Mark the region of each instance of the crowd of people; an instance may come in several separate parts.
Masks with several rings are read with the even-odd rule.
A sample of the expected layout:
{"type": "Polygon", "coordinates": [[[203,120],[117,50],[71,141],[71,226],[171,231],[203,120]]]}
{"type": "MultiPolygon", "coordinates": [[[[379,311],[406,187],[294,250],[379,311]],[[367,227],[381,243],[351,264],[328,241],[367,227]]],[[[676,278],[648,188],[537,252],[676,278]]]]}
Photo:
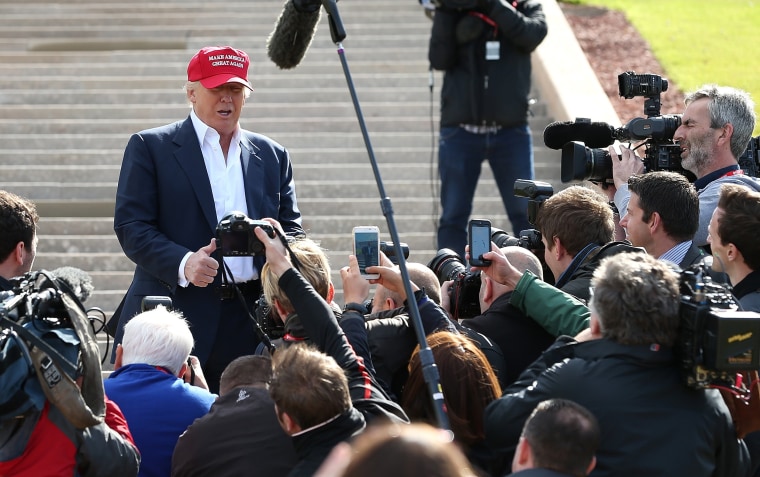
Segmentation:
{"type": "MultiPolygon", "coordinates": [[[[136,264],[134,278],[112,321],[114,371],[101,382],[75,368],[65,377],[84,389],[101,391],[90,423],[75,422],[56,398],[37,389],[61,363],[54,354],[41,362],[28,357],[14,328],[1,328],[0,475],[221,476],[225,475],[356,476],[613,476],[668,475],[753,477],[760,474],[760,395],[752,378],[717,388],[688,386],[684,379],[678,338],[682,316],[681,270],[697,266],[705,280],[724,285],[739,310],[760,312],[760,183],[743,175],[737,163],[755,125],[754,104],[747,94],[729,87],[705,86],[687,97],[682,124],[675,133],[684,166],[698,177],[694,185],[677,172],[645,172],[633,150],[611,151],[614,184],[603,190],[576,184],[545,200],[534,222],[544,244],[541,250],[492,244],[484,265],[469,270],[480,284],[477,316],[460,319],[451,314],[451,285],[421,263],[407,263],[409,280],[386,256],[363,277],[354,255],[340,269],[344,306],[337,305],[327,253],[302,230],[289,152],[280,143],[240,127],[240,113],[252,89],[246,52],[228,46],[202,48],[188,63],[185,93],[191,109],[187,119],[132,135],[126,147],[117,189],[114,229],[125,254],[136,264]],[[243,235],[261,246],[259,253],[223,253],[216,229],[233,212],[257,219],[243,235]],[[282,328],[282,338],[272,341],[249,316],[262,298],[269,306],[270,319],[282,328]],[[144,297],[169,296],[170,304],[144,310],[144,297]],[[626,239],[615,236],[616,226],[624,228],[626,239]]],[[[504,107],[487,87],[445,105],[441,117],[442,214],[438,242],[470,259],[463,232],[477,175],[462,177],[459,161],[479,165],[487,157],[496,174],[510,161],[513,174],[533,177],[526,139],[527,90],[524,77],[504,107]],[[491,141],[499,147],[482,150],[472,144],[491,141]],[[514,150],[520,161],[495,149],[514,150]]],[[[477,12],[496,21],[486,29],[480,16],[442,10],[435,14],[430,49],[432,66],[446,70],[445,99],[475,80],[457,56],[473,59],[491,67],[494,83],[504,75],[529,74],[530,53],[547,33],[540,4],[529,0],[509,3],[481,0],[477,12]]],[[[13,278],[31,272],[37,248],[38,215],[33,202],[0,190],[0,290],[13,292],[13,278]]],[[[514,228],[529,228],[520,206],[501,183],[499,187],[514,228]]],[[[746,368],[741,376],[757,376],[757,369],[746,368]]]]}

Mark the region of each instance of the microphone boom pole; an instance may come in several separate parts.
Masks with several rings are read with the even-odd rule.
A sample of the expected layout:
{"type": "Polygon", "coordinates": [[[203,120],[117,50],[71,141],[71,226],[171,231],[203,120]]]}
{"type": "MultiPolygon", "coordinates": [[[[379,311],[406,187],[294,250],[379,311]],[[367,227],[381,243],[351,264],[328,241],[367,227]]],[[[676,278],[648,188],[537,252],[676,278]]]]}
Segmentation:
{"type": "Polygon", "coordinates": [[[450,424],[446,413],[443,393],[437,368],[432,351],[427,342],[423,328],[418,306],[414,297],[403,251],[394,220],[391,200],[386,194],[377,162],[375,157],[359,102],[345,56],[345,50],[341,43],[346,35],[338,10],[336,0],[321,0],[328,15],[332,40],[336,44],[338,53],[350,93],[379,192],[381,209],[385,217],[394,247],[403,281],[409,309],[420,348],[419,355],[423,373],[423,377],[428,387],[439,428],[450,431],[450,424]]]}

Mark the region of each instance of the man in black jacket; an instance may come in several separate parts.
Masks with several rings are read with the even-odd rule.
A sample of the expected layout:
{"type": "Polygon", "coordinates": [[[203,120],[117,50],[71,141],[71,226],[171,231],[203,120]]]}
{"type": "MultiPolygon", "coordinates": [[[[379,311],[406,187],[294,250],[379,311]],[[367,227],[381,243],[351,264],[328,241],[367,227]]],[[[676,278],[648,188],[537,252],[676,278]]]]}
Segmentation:
{"type": "Polygon", "coordinates": [[[555,287],[584,301],[589,300],[589,285],[593,272],[603,258],[622,252],[635,250],[628,242],[613,242],[615,228],[612,209],[601,194],[590,188],[577,185],[565,189],[547,199],[540,208],[536,220],[536,228],[540,231],[544,248],[544,259],[553,276],[555,287]]]}
{"type": "MultiPolygon", "coordinates": [[[[503,356],[504,366],[497,371],[500,384],[505,387],[515,381],[521,372],[554,342],[555,337],[547,332],[536,322],[522,313],[510,304],[510,299],[513,289],[495,281],[481,273],[481,286],[479,295],[481,310],[481,315],[462,320],[461,324],[465,327],[483,334],[498,346],[503,356]]],[[[512,264],[521,271],[529,270],[542,279],[542,267],[540,261],[528,250],[515,246],[501,248],[503,252],[512,264]]]]}
{"type": "Polygon", "coordinates": [[[473,0],[469,2],[458,1],[449,9],[446,1],[440,1],[434,15],[429,48],[429,59],[432,68],[445,71],[441,95],[439,154],[440,193],[442,210],[438,231],[438,249],[450,248],[463,257],[467,233],[466,227],[483,160],[488,160],[514,232],[530,228],[527,218],[527,199],[514,197],[513,186],[516,178],[530,179],[534,178],[532,146],[528,118],[531,71],[531,53],[547,35],[547,25],[541,4],[534,0],[473,0]]]}
{"type": "MultiPolygon", "coordinates": [[[[747,475],[749,459],[745,443],[737,438],[731,415],[717,389],[691,389],[683,384],[673,347],[678,335],[680,296],[678,274],[665,263],[643,253],[624,253],[604,260],[594,274],[592,284],[594,291],[591,302],[590,341],[579,342],[567,337],[561,338],[524,372],[513,385],[506,389],[502,398],[490,404],[485,413],[487,443],[493,448],[506,453],[513,452],[518,441],[523,423],[539,402],[553,398],[569,399],[589,409],[600,423],[601,443],[596,455],[598,465],[591,475],[624,477],[688,475],[694,477],[747,475]]],[[[484,271],[494,277],[499,276],[493,265],[484,271]]]]}

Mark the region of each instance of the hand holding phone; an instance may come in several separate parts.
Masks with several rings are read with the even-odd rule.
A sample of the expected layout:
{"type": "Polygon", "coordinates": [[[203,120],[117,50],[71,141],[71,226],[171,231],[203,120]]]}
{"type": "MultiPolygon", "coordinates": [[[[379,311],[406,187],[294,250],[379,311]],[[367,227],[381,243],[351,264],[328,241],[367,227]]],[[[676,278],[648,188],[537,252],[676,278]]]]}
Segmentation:
{"type": "Polygon", "coordinates": [[[356,256],[361,276],[366,279],[375,279],[379,278],[379,274],[367,274],[366,268],[379,265],[380,250],[379,241],[379,230],[377,226],[358,226],[353,228],[353,251],[356,256]]]}
{"type": "Polygon", "coordinates": [[[471,219],[468,228],[470,264],[473,266],[489,266],[491,261],[482,259],[482,255],[491,251],[491,224],[489,220],[483,219],[471,219]]]}

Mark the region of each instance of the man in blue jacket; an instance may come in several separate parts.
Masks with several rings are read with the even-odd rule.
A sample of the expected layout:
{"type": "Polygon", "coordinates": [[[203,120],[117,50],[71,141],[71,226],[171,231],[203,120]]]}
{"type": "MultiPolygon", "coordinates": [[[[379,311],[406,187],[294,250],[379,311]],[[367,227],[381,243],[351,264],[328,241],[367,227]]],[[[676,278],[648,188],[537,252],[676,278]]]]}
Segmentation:
{"type": "Polygon", "coordinates": [[[221,289],[223,274],[228,266],[233,279],[242,288],[249,310],[261,291],[259,274],[264,258],[246,256],[222,258],[214,240],[218,223],[231,211],[240,211],[252,219],[275,218],[288,234],[303,233],[289,154],[284,147],[268,138],[240,128],[239,118],[246,100],[253,88],[248,79],[249,56],[241,50],[225,46],[203,48],[189,61],[185,91],[192,108],[189,117],[182,121],[137,133],[131,137],[125,151],[118,184],[114,220],[115,231],[124,252],[136,265],[134,278],[121,306],[112,319],[119,321],[114,340],[121,342],[124,325],[141,310],[141,300],[148,295],[167,295],[190,323],[195,341],[194,355],[198,356],[211,389],[217,391],[222,370],[236,357],[254,353],[259,341],[246,311],[235,295],[221,289]]]}

